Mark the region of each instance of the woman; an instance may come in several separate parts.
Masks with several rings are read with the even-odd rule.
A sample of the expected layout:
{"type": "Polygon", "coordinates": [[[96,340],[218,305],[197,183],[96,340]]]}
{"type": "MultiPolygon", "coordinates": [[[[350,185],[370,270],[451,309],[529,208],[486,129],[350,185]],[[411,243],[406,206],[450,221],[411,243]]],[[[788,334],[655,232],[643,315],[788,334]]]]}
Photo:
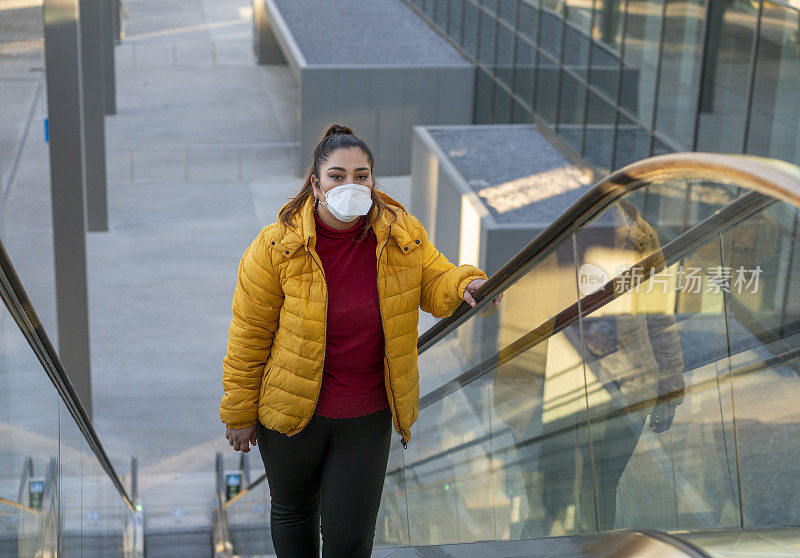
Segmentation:
{"type": "Polygon", "coordinates": [[[226,355],[223,359],[223,397],[219,413],[227,428],[226,437],[234,450],[248,452],[250,443],[259,447],[271,493],[271,534],[278,558],[318,557],[320,517],[325,557],[370,557],[376,521],[387,463],[392,422],[405,448],[418,412],[417,328],[419,307],[437,317],[449,316],[464,300],[475,307],[474,292],[487,279],[484,272],[470,265],[455,266],[436,250],[419,221],[389,196],[376,190],[373,153],[348,127],[332,123],[321,135],[299,193],[280,210],[277,221],[264,227],[244,253],[239,265],[226,355]]]}

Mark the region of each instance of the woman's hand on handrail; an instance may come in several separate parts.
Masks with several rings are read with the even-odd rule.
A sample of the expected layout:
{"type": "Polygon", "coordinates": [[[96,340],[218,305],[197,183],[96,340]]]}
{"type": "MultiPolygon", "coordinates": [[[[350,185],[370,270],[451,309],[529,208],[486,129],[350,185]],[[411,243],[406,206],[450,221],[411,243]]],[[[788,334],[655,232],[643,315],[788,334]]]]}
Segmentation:
{"type": "MultiPolygon", "coordinates": [[[[473,297],[474,292],[478,290],[481,285],[486,282],[486,279],[476,279],[469,283],[466,287],[464,291],[463,296],[464,300],[473,307],[477,304],[473,297]]],[[[495,306],[500,303],[503,297],[503,293],[501,292],[494,298],[493,302],[495,306]]]]}

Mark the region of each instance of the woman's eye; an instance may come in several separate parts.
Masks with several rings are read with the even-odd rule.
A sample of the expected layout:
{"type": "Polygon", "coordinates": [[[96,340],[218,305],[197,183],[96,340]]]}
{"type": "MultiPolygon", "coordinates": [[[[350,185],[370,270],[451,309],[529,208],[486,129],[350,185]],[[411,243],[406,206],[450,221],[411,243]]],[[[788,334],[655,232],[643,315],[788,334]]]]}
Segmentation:
{"type": "Polygon", "coordinates": [[[365,180],[369,179],[368,178],[368,175],[364,175],[360,177],[360,179],[365,180]]]}

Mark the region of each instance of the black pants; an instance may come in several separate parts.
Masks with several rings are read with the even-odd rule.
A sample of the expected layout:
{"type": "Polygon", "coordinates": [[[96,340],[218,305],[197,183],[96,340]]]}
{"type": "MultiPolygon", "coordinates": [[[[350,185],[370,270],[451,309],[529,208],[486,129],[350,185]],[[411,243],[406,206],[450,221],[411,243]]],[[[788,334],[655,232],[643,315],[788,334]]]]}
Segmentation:
{"type": "Polygon", "coordinates": [[[371,555],[377,517],[387,465],[392,423],[389,407],[367,415],[351,418],[330,418],[314,415],[306,427],[294,436],[287,436],[258,424],[257,440],[271,493],[271,532],[277,558],[318,558],[320,542],[320,518],[324,558],[367,558],[371,555]]]}

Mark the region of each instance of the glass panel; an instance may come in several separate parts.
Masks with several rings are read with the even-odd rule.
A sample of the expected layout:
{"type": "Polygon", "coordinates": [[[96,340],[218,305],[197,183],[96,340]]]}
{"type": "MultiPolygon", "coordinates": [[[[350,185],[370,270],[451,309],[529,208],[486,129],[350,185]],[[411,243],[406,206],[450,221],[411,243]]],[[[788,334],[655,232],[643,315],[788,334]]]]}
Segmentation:
{"type": "Polygon", "coordinates": [[[421,413],[416,424],[417,444],[410,444],[405,456],[406,490],[408,501],[410,541],[412,545],[427,545],[468,540],[495,539],[492,505],[491,443],[487,409],[488,381],[484,378],[429,406],[421,413]]]}
{"type": "Polygon", "coordinates": [[[557,0],[543,0],[542,5],[540,31],[541,33],[539,46],[545,53],[549,54],[553,62],[560,60],[561,54],[561,38],[563,30],[563,20],[560,13],[560,2],[557,0]]]}
{"type": "Polygon", "coordinates": [[[64,556],[78,556],[93,555],[115,557],[123,556],[123,539],[125,527],[130,512],[72,417],[62,402],[61,409],[60,442],[61,502],[62,522],[62,548],[64,556]]]}
{"type": "Polygon", "coordinates": [[[707,181],[674,181],[654,184],[620,201],[616,209],[606,211],[595,223],[607,225],[592,235],[588,229],[580,234],[586,245],[584,266],[610,277],[624,277],[610,267],[638,269],[614,285],[625,293],[583,319],[588,371],[593,370],[598,384],[603,384],[611,399],[607,405],[591,409],[592,437],[598,489],[599,523],[604,528],[649,528],[731,526],[739,525],[735,439],[730,386],[726,310],[720,290],[714,288],[716,271],[721,265],[720,236],[711,234],[697,249],[665,267],[661,248],[676,236],[737,198],[736,188],[707,181]],[[637,273],[644,280],[634,289],[630,279],[637,273]],[[682,212],[678,202],[682,195],[686,206],[682,212]]]}
{"type": "Polygon", "coordinates": [[[515,73],[514,78],[514,93],[523,101],[529,104],[532,102],[534,74],[534,49],[524,40],[520,39],[517,44],[516,63],[514,69],[515,73]]]}
{"type": "MultiPolygon", "coordinates": [[[[592,60],[590,76],[590,83],[610,98],[616,100],[617,94],[619,87],[618,83],[619,79],[619,63],[615,56],[611,55],[604,45],[599,45],[595,42],[592,47],[592,60]]],[[[631,92],[635,94],[635,89],[631,92]]]]}
{"type": "Polygon", "coordinates": [[[53,343],[57,344],[54,254],[53,238],[50,151],[44,140],[43,123],[48,115],[46,90],[48,86],[45,72],[43,0],[26,0],[25,4],[3,2],[0,6],[3,29],[0,33],[0,183],[3,187],[3,200],[0,204],[0,236],[18,275],[26,286],[30,298],[45,329],[50,332],[53,343]],[[33,149],[24,141],[37,137],[38,149],[33,149]],[[24,132],[30,127],[30,131],[37,136],[24,132]]]}
{"type": "Polygon", "coordinates": [[[499,0],[498,14],[502,20],[506,22],[509,26],[513,28],[515,24],[515,13],[516,7],[520,0],[499,0]]]}
{"type": "Polygon", "coordinates": [[[735,404],[737,454],[742,486],[742,506],[744,526],[800,524],[800,509],[794,491],[786,490],[786,486],[796,486],[800,477],[797,434],[797,402],[800,398],[800,361],[795,353],[800,344],[800,313],[796,298],[790,299],[792,281],[796,284],[800,271],[797,226],[799,210],[778,202],[723,233],[721,240],[723,265],[719,272],[732,352],[730,394],[735,404]]]}
{"type": "Polygon", "coordinates": [[[542,19],[540,23],[540,48],[535,86],[536,90],[535,107],[534,109],[546,124],[554,125],[556,121],[557,94],[560,77],[559,67],[561,54],[561,38],[563,31],[563,21],[559,12],[560,8],[559,3],[555,0],[543,0],[540,15],[542,19]]]}
{"type": "Polygon", "coordinates": [[[462,13],[464,0],[449,0],[449,11],[450,9],[447,31],[450,36],[457,42],[460,41],[460,36],[462,25],[462,13]]]}
{"type": "Polygon", "coordinates": [[[588,55],[592,13],[591,9],[584,0],[566,0],[566,18],[564,42],[564,64],[585,71],[588,61],[588,55]]]}
{"type": "Polygon", "coordinates": [[[431,3],[435,5],[434,12],[434,21],[442,30],[446,29],[447,21],[448,21],[447,14],[447,10],[448,0],[427,0],[431,3]]]}
{"type": "MultiPolygon", "coordinates": [[[[589,37],[592,13],[590,7],[580,0],[567,0],[565,15],[567,20],[564,29],[564,42],[563,65],[586,81],[589,50],[589,37]]],[[[583,127],[586,108],[586,87],[582,81],[564,72],[562,77],[558,126],[559,132],[577,152],[581,151],[581,132],[583,127]]]]}
{"type": "Polygon", "coordinates": [[[512,109],[513,110],[512,117],[512,123],[517,124],[528,124],[532,122],[532,117],[531,113],[529,109],[518,102],[514,101],[512,109]]]}
{"type": "Polygon", "coordinates": [[[591,479],[580,473],[589,458],[585,425],[586,409],[583,394],[583,376],[580,353],[572,347],[570,339],[578,335],[576,323],[553,336],[554,316],[577,301],[572,241],[567,241],[505,291],[504,300],[497,312],[498,346],[503,348],[492,377],[493,443],[495,463],[496,513],[498,518],[504,518],[511,539],[550,536],[581,532],[581,517],[587,513],[593,515],[591,479]]]}
{"type": "Polygon", "coordinates": [[[490,13],[495,14],[498,0],[478,0],[481,5],[490,13]]]}
{"type": "MultiPolygon", "coordinates": [[[[626,35],[624,39],[624,60],[620,104],[648,126],[652,126],[654,101],[656,88],[660,33],[663,20],[662,15],[663,0],[628,0],[629,15],[626,22],[626,35]]],[[[616,87],[616,80],[609,79],[605,88],[598,81],[597,86],[610,93],[609,87],[616,87]]]]}
{"type": "Polygon", "coordinates": [[[108,478],[109,485],[106,491],[108,516],[108,525],[107,529],[108,537],[108,553],[112,556],[124,556],[126,537],[126,530],[129,524],[132,520],[132,515],[129,509],[119,495],[115,487],[110,482],[108,478]]]}
{"type": "Polygon", "coordinates": [[[676,0],[667,3],[666,12],[664,43],[658,97],[658,114],[656,124],[656,129],[682,149],[691,150],[694,122],[694,114],[697,107],[697,91],[702,52],[702,37],[704,6],[703,0],[676,0]]]}
{"type": "MultiPolygon", "coordinates": [[[[237,555],[254,555],[275,554],[268,528],[270,513],[269,488],[268,482],[264,480],[249,491],[245,493],[227,507],[226,512],[231,540],[234,549],[237,555]]],[[[263,473],[263,466],[260,471],[263,473]]]]}
{"type": "MultiPolygon", "coordinates": [[[[659,178],[615,200],[505,289],[503,303],[495,309],[490,304],[420,355],[421,411],[404,462],[410,545],[555,536],[615,529],[697,529],[796,524],[800,518],[793,487],[800,475],[796,434],[800,335],[799,247],[800,210],[723,180],[717,168],[707,176],[659,178]],[[744,269],[743,281],[724,273],[724,269],[744,269]]],[[[783,536],[769,530],[761,542],[780,544],[783,536]]]]}
{"type": "Polygon", "coordinates": [[[422,0],[421,5],[423,10],[432,20],[434,19],[436,3],[437,4],[439,0],[422,0]]]}
{"type": "Polygon", "coordinates": [[[58,457],[59,397],[22,334],[3,305],[0,311],[0,427],[0,498],[22,505],[24,509],[6,506],[2,508],[11,530],[17,533],[20,555],[33,557],[43,543],[45,518],[56,510],[57,502],[54,498],[57,486],[49,476],[51,464],[56,465],[58,457]]]}
{"type": "Polygon", "coordinates": [[[620,52],[621,36],[622,12],[624,4],[624,0],[594,0],[595,19],[593,31],[593,37],[607,47],[609,51],[613,53],[618,60],[620,52]]]}
{"type": "Polygon", "coordinates": [[[537,71],[537,77],[535,83],[536,94],[535,97],[535,111],[546,124],[554,125],[556,118],[557,95],[559,72],[557,64],[549,62],[545,57],[540,56],[537,71]]]}
{"type": "Polygon", "coordinates": [[[0,444],[0,554],[24,557],[55,556],[59,548],[64,556],[81,556],[92,552],[104,556],[121,556],[123,530],[117,526],[125,519],[127,509],[112,484],[28,343],[4,306],[0,319],[0,444]],[[109,501],[117,510],[112,514],[109,508],[109,501]]]}
{"type": "Polygon", "coordinates": [[[647,158],[649,155],[650,141],[650,137],[648,133],[623,115],[619,115],[616,144],[615,159],[612,163],[611,170],[615,170],[634,162],[647,158]]]}
{"type": "Polygon", "coordinates": [[[511,97],[505,89],[499,85],[495,85],[495,98],[493,123],[500,124],[506,124],[511,122],[511,97]]]}
{"type": "Polygon", "coordinates": [[[561,137],[576,151],[580,153],[585,110],[586,87],[580,82],[565,72],[562,75],[557,129],[561,137]]]}
{"type": "Polygon", "coordinates": [[[670,153],[675,151],[671,146],[666,144],[657,137],[656,137],[654,141],[653,153],[652,154],[653,156],[663,154],[670,153]]]}
{"type": "Polygon", "coordinates": [[[510,88],[511,86],[511,75],[513,66],[514,54],[514,34],[507,28],[503,25],[499,25],[498,30],[498,45],[497,60],[494,68],[494,72],[497,77],[510,88]]]}
{"type": "Polygon", "coordinates": [[[83,498],[88,498],[93,483],[88,472],[90,468],[89,457],[84,452],[84,437],[62,403],[59,407],[61,415],[60,419],[60,478],[61,509],[63,530],[62,535],[62,547],[65,557],[81,557],[84,532],[84,528],[88,537],[90,531],[95,531],[97,516],[88,514],[90,507],[88,501],[84,503],[83,498]],[[84,466],[88,471],[84,478],[84,466]],[[85,503],[86,516],[83,512],[85,503]]]}
{"type": "Polygon", "coordinates": [[[492,107],[493,106],[492,91],[494,87],[494,82],[482,69],[477,69],[477,81],[476,96],[474,110],[473,123],[478,124],[485,124],[492,123],[491,117],[492,107]]]}
{"type": "Polygon", "coordinates": [[[480,40],[480,53],[477,60],[488,67],[492,67],[495,57],[495,47],[497,22],[494,16],[486,12],[481,13],[480,40]]]}
{"type": "Polygon", "coordinates": [[[595,19],[591,30],[592,68],[590,75],[590,83],[608,95],[611,99],[616,99],[617,86],[620,60],[620,40],[623,0],[595,0],[594,5],[594,15],[595,19]]]}
{"type": "Polygon", "coordinates": [[[698,151],[741,152],[746,117],[750,73],[752,58],[751,54],[755,32],[757,13],[750,4],[713,0],[709,3],[704,71],[700,78],[701,92],[699,114],[698,151]]]}
{"type": "Polygon", "coordinates": [[[520,8],[518,28],[519,33],[535,44],[537,39],[538,33],[537,27],[538,23],[539,13],[536,3],[531,0],[520,0],[520,8]]]}
{"type": "Polygon", "coordinates": [[[764,2],[751,116],[747,152],[764,155],[800,163],[800,129],[797,125],[797,116],[800,111],[800,55],[797,47],[800,42],[800,5],[790,2],[794,7],[772,2],[764,2]]]}
{"type": "Polygon", "coordinates": [[[404,454],[402,448],[399,444],[393,444],[390,448],[386,475],[378,517],[376,523],[375,548],[388,547],[407,546],[409,542],[409,535],[408,516],[404,462],[404,454]]]}
{"type": "Polygon", "coordinates": [[[614,123],[614,108],[593,92],[589,92],[589,96],[585,150],[585,158],[595,165],[603,169],[610,169],[611,165],[612,150],[614,145],[613,133],[614,123]]]}
{"type": "Polygon", "coordinates": [[[467,0],[464,6],[465,15],[464,26],[463,41],[461,45],[470,56],[475,57],[476,55],[478,27],[478,18],[481,11],[469,0],[467,0]]]}

